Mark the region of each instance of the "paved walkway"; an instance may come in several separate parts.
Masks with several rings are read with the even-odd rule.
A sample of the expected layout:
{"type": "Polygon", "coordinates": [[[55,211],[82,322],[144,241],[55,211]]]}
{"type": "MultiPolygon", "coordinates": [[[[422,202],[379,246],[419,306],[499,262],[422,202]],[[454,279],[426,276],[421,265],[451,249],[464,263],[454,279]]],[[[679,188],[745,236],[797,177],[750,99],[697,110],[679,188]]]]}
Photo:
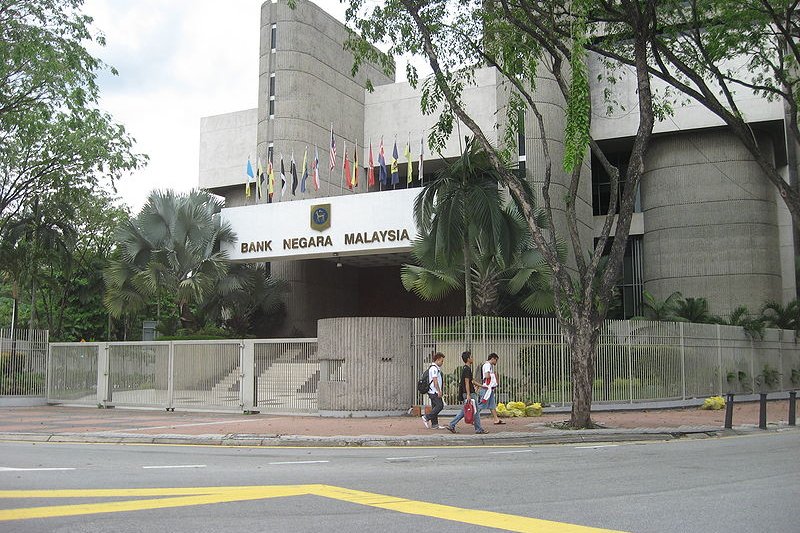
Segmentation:
{"type": "MultiPolygon", "coordinates": [[[[556,429],[552,426],[569,419],[566,413],[547,413],[537,418],[506,418],[503,425],[493,425],[488,412],[482,419],[489,434],[475,435],[471,427],[460,422],[456,436],[445,430],[427,430],[418,417],[342,418],[323,418],[312,416],[247,415],[227,413],[175,412],[59,406],[0,408],[0,440],[22,440],[72,442],[135,442],[244,445],[324,445],[332,446],[522,444],[570,442],[604,442],[714,436],[758,432],[758,402],[734,404],[734,430],[724,431],[724,411],[704,411],[696,407],[676,409],[646,409],[594,412],[592,418],[600,429],[578,431],[556,429]]],[[[788,400],[768,401],[768,430],[796,430],[788,425],[788,400]]],[[[450,415],[439,417],[442,425],[451,419],[450,415]]]]}

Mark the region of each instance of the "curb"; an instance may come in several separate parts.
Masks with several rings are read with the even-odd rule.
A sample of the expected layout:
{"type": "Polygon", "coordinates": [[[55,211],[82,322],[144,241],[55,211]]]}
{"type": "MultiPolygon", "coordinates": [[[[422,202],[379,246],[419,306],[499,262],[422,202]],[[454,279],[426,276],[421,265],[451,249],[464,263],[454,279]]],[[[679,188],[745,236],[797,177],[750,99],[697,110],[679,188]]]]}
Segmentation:
{"type": "Polygon", "coordinates": [[[434,447],[461,446],[529,446],[563,444],[639,442],[714,438],[731,436],[754,435],[798,430],[798,428],[785,425],[771,424],[767,430],[759,430],[757,426],[745,425],[728,430],[714,426],[692,426],[668,428],[603,429],[579,430],[548,430],[536,433],[524,432],[505,432],[478,436],[471,434],[412,435],[396,436],[374,435],[346,436],[319,436],[263,434],[191,435],[168,434],[148,435],[106,432],[101,434],[71,433],[48,434],[44,433],[0,433],[0,441],[11,442],[132,444],[273,447],[401,447],[405,446],[434,447]]]}

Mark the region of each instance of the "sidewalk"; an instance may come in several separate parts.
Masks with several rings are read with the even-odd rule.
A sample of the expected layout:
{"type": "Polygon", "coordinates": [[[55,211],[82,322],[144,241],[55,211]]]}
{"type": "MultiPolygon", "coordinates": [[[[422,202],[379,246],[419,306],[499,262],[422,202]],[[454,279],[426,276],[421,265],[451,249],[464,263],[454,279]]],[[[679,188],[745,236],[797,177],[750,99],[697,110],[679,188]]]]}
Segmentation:
{"type": "MultiPolygon", "coordinates": [[[[312,416],[245,415],[232,413],[175,412],[59,406],[0,408],[0,440],[52,442],[125,442],[162,444],[336,446],[437,445],[504,445],[661,440],[690,437],[698,438],[764,432],[758,429],[758,402],[735,403],[732,430],[724,430],[724,411],[705,411],[697,408],[621,410],[594,412],[591,419],[602,428],[589,430],[572,430],[554,429],[552,425],[567,421],[569,413],[549,413],[533,418],[506,418],[503,425],[494,425],[488,412],[481,419],[489,434],[475,435],[472,427],[460,422],[455,435],[445,430],[427,430],[418,417],[346,418],[323,418],[312,416]]],[[[788,400],[768,401],[768,431],[797,430],[787,425],[788,400]]],[[[439,418],[443,426],[452,418],[452,413],[439,418]]]]}

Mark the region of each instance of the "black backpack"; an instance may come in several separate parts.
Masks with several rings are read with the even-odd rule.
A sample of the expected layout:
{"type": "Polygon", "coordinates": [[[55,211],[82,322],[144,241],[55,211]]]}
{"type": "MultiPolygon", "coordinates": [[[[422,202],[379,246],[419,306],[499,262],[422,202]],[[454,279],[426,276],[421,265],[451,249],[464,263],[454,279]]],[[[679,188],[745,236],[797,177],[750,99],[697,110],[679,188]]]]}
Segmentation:
{"type": "Polygon", "coordinates": [[[431,381],[429,379],[429,371],[430,367],[428,367],[420,377],[417,383],[417,389],[420,394],[425,394],[429,392],[430,388],[431,381]]]}

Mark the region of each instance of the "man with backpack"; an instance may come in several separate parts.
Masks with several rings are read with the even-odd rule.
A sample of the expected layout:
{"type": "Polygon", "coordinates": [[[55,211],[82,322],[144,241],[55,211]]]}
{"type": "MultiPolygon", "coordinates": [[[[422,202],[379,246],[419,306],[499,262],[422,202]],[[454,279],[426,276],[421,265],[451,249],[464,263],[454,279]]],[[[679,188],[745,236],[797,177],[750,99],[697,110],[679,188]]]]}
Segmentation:
{"type": "Polygon", "coordinates": [[[443,396],[443,378],[441,368],[445,356],[440,352],[435,352],[432,357],[432,363],[429,368],[427,378],[429,385],[427,393],[431,401],[431,410],[429,414],[423,414],[421,417],[426,428],[431,429],[440,429],[438,422],[438,415],[444,407],[443,396]]]}
{"type": "MultiPolygon", "coordinates": [[[[462,402],[471,401],[477,401],[476,386],[480,387],[480,383],[474,380],[472,368],[473,361],[471,351],[464,351],[461,357],[464,363],[460,373],[459,390],[459,398],[462,402]]],[[[455,427],[460,420],[465,417],[465,403],[462,403],[461,411],[450,422],[446,427],[451,433],[456,433],[455,427]]],[[[481,427],[480,414],[479,409],[474,409],[473,424],[476,434],[484,434],[488,432],[481,427]]]]}

